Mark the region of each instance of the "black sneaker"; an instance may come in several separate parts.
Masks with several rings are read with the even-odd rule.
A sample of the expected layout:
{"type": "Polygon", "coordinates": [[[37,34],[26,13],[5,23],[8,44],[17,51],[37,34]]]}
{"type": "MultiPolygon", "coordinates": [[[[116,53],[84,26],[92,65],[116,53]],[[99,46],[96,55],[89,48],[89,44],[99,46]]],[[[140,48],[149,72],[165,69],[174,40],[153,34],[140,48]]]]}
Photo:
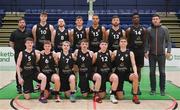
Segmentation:
{"type": "Polygon", "coordinates": [[[41,96],[40,95],[39,101],[42,103],[47,103],[47,99],[45,97],[41,96]]]}
{"type": "Polygon", "coordinates": [[[150,95],[155,95],[156,93],[156,91],[152,91],[154,90],[150,91],[150,95]]]}
{"type": "Polygon", "coordinates": [[[164,91],[160,91],[161,96],[165,96],[165,92],[164,91]]]}

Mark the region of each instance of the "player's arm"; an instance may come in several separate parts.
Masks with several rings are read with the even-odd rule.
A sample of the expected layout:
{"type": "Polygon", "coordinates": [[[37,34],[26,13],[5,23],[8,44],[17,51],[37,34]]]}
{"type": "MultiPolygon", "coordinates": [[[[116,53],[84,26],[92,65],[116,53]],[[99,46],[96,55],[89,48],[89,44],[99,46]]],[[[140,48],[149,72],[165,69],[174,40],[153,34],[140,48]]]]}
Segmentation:
{"type": "Polygon", "coordinates": [[[97,53],[96,51],[93,55],[92,62],[94,64],[95,64],[97,57],[97,53]]]}
{"type": "Polygon", "coordinates": [[[110,30],[108,29],[105,33],[105,41],[108,41],[109,33],[110,30]]]}
{"type": "Polygon", "coordinates": [[[34,46],[36,43],[36,37],[37,39],[36,33],[37,25],[34,25],[32,29],[32,33],[34,42],[34,46]]]}
{"type": "Polygon", "coordinates": [[[86,37],[88,41],[89,39],[89,28],[86,28],[86,37]]]}
{"type": "Polygon", "coordinates": [[[52,41],[53,37],[54,27],[51,25],[49,25],[49,26],[51,33],[51,41],[52,45],[54,42],[52,41]]]}
{"type": "Polygon", "coordinates": [[[125,34],[128,41],[129,38],[130,28],[129,28],[127,29],[126,30],[125,34]]]}
{"type": "Polygon", "coordinates": [[[71,29],[70,32],[70,40],[72,46],[74,42],[74,29],[71,29]]]}
{"type": "Polygon", "coordinates": [[[68,39],[71,44],[72,44],[71,31],[72,30],[68,30],[68,34],[69,38],[68,39]]]}
{"type": "Polygon", "coordinates": [[[52,33],[52,38],[51,39],[52,45],[54,48],[54,43],[56,34],[56,30],[55,29],[52,33]]]}
{"type": "Polygon", "coordinates": [[[126,37],[126,33],[122,28],[122,33],[123,37],[126,37]]]}
{"type": "Polygon", "coordinates": [[[131,63],[133,70],[134,74],[138,76],[137,71],[136,62],[135,61],[134,54],[131,50],[130,53],[130,57],[131,63]]]}
{"type": "Polygon", "coordinates": [[[72,55],[74,61],[76,61],[77,60],[78,50],[77,48],[72,55]]]}
{"type": "Polygon", "coordinates": [[[93,58],[94,52],[90,50],[89,51],[90,57],[93,58]]]}
{"type": "Polygon", "coordinates": [[[23,80],[21,76],[21,68],[20,67],[22,59],[22,50],[19,54],[17,61],[16,67],[16,71],[18,76],[18,80],[21,85],[23,84],[23,80]]]}
{"type": "Polygon", "coordinates": [[[117,50],[114,50],[111,55],[111,60],[114,61],[117,53],[117,50]]]}
{"type": "Polygon", "coordinates": [[[56,65],[58,65],[58,61],[59,61],[61,56],[61,52],[57,52],[55,55],[55,61],[56,65]]]}
{"type": "Polygon", "coordinates": [[[102,35],[103,40],[106,40],[106,30],[104,26],[102,26],[102,33],[103,37],[102,35]]]}

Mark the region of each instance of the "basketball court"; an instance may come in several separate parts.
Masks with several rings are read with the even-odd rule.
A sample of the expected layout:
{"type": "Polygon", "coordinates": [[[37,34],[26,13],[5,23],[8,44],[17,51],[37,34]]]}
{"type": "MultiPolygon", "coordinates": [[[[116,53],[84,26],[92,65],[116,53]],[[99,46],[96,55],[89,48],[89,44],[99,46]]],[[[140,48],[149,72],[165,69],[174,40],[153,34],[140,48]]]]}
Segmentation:
{"type": "MultiPolygon", "coordinates": [[[[132,99],[131,90],[131,86],[129,83],[125,83],[125,99],[123,100],[119,100],[118,104],[112,104],[109,99],[109,93],[107,96],[103,101],[104,102],[100,104],[92,101],[92,95],[91,95],[87,98],[83,98],[78,90],[76,93],[77,100],[76,103],[72,103],[66,98],[65,98],[63,94],[60,95],[62,99],[61,103],[56,103],[53,99],[49,99],[47,104],[43,104],[38,101],[39,93],[40,92],[33,93],[32,95],[32,99],[30,100],[24,100],[21,94],[16,93],[14,73],[13,68],[9,69],[5,69],[1,70],[0,75],[1,80],[0,89],[0,109],[3,110],[7,109],[34,110],[47,109],[52,110],[50,109],[65,110],[117,110],[168,110],[175,110],[173,109],[176,105],[176,103],[180,103],[180,79],[179,81],[180,73],[179,75],[180,68],[178,67],[167,67],[166,70],[167,77],[166,86],[166,96],[160,96],[159,87],[157,90],[157,94],[154,96],[149,95],[149,79],[148,75],[149,73],[149,69],[148,67],[144,67],[142,71],[143,77],[142,75],[142,80],[141,85],[142,95],[140,96],[141,104],[137,105],[133,103],[132,104],[131,97],[132,99]],[[8,79],[4,79],[7,78],[8,76],[8,79]]],[[[107,82],[108,89],[107,92],[109,89],[109,85],[107,82]]],[[[157,79],[159,79],[158,76],[158,71],[157,74],[157,79]]],[[[178,110],[179,108],[174,109],[178,110]]]]}

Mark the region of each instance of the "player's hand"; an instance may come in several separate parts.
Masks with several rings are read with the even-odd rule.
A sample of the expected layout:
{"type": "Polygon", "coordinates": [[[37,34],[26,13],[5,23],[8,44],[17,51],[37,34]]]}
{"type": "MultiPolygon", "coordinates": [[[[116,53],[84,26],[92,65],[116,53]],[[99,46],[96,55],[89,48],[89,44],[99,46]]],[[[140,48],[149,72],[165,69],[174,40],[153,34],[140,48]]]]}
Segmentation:
{"type": "Polygon", "coordinates": [[[172,54],[170,53],[165,53],[166,59],[168,60],[172,59],[172,54]]]}
{"type": "Polygon", "coordinates": [[[145,54],[145,58],[148,59],[149,55],[149,52],[146,52],[145,54]]]}
{"type": "Polygon", "coordinates": [[[23,85],[24,79],[23,81],[22,77],[18,77],[18,81],[20,85],[23,85]]]}

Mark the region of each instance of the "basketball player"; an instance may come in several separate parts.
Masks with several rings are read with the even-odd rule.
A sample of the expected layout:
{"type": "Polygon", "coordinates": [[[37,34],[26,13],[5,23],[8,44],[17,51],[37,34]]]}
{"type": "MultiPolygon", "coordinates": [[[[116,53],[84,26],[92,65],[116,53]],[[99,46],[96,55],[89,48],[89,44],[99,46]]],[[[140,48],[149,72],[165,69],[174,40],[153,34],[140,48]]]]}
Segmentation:
{"type": "Polygon", "coordinates": [[[140,102],[137,95],[138,89],[138,77],[137,70],[134,57],[134,53],[131,51],[130,51],[126,48],[127,44],[127,39],[125,37],[121,37],[123,38],[120,38],[120,43],[119,41],[120,49],[113,51],[112,58],[114,61],[115,65],[114,65],[116,68],[115,72],[118,76],[119,80],[119,83],[117,91],[117,98],[119,99],[123,99],[123,87],[124,81],[130,81],[128,82],[132,83],[133,89],[133,97],[132,101],[136,104],[140,104],[140,102]]]}
{"type": "Polygon", "coordinates": [[[106,40],[107,40],[109,45],[108,48],[109,50],[113,51],[119,49],[119,39],[124,36],[125,36],[125,31],[124,30],[120,28],[120,18],[117,16],[113,16],[112,19],[112,28],[108,29],[106,32],[106,40]]]}
{"type": "Polygon", "coordinates": [[[93,52],[89,50],[88,49],[89,43],[87,39],[83,39],[82,41],[81,39],[80,48],[81,49],[76,49],[74,53],[75,57],[76,64],[78,65],[79,71],[79,85],[81,92],[83,96],[87,97],[89,92],[90,92],[89,80],[92,80],[92,62],[93,52]]]}
{"type": "Polygon", "coordinates": [[[108,48],[108,43],[105,41],[101,41],[100,44],[100,50],[94,54],[93,59],[93,63],[96,65],[97,69],[96,73],[94,73],[101,77],[101,81],[99,91],[96,91],[100,93],[99,94],[100,98],[104,98],[106,94],[106,82],[109,81],[110,81],[111,85],[111,91],[110,100],[113,104],[117,104],[118,102],[116,98],[115,97],[118,84],[118,76],[114,73],[112,73],[112,71],[111,56],[112,52],[106,48],[108,48]]]}
{"type": "Polygon", "coordinates": [[[127,29],[126,32],[126,36],[128,40],[128,47],[132,52],[133,50],[133,52],[135,56],[136,63],[138,76],[139,76],[139,80],[138,95],[141,95],[140,87],[141,75],[141,69],[144,65],[144,51],[145,43],[146,29],[140,25],[140,17],[138,13],[134,13],[132,16],[132,22],[133,22],[132,26],[127,29]]]}
{"type": "Polygon", "coordinates": [[[55,52],[61,52],[62,50],[62,42],[65,41],[70,41],[70,30],[66,29],[65,28],[65,23],[64,19],[60,18],[59,20],[58,18],[58,28],[57,29],[53,31],[53,36],[52,40],[54,47],[55,52]]]}
{"type": "Polygon", "coordinates": [[[68,41],[64,41],[62,44],[62,52],[58,52],[57,54],[58,58],[59,76],[60,75],[61,86],[60,90],[65,92],[66,97],[67,96],[70,96],[70,100],[71,102],[75,102],[76,101],[75,96],[75,76],[73,72],[73,67],[74,63],[73,58],[74,58],[74,54],[73,54],[69,52],[70,48],[70,42],[68,41]]]}
{"type": "Polygon", "coordinates": [[[52,82],[56,85],[54,86],[55,88],[54,93],[55,97],[55,101],[58,102],[60,102],[59,92],[60,86],[60,80],[59,76],[56,72],[55,67],[56,54],[53,52],[51,52],[51,50],[52,46],[50,41],[46,40],[44,42],[44,51],[41,52],[40,56],[37,57],[38,61],[39,70],[38,68],[38,70],[45,75],[46,75],[47,79],[46,90],[48,90],[49,92],[50,86],[50,82],[52,82]]]}
{"type": "Polygon", "coordinates": [[[72,50],[73,48],[73,51],[77,49],[79,49],[80,45],[80,41],[83,39],[86,39],[87,38],[86,34],[86,30],[83,26],[83,18],[81,16],[77,16],[76,19],[75,24],[76,22],[76,27],[75,28],[71,30],[71,40],[73,45],[72,50]]]}
{"type": "MultiPolygon", "coordinates": [[[[15,63],[17,63],[17,59],[20,51],[23,51],[25,48],[25,44],[24,42],[27,37],[32,37],[32,35],[31,31],[27,30],[26,27],[26,22],[24,18],[20,18],[18,21],[18,29],[17,29],[11,33],[10,39],[9,41],[9,45],[13,48],[14,52],[14,55],[15,63]]],[[[21,88],[21,86],[18,82],[18,76],[16,71],[16,87],[19,94],[22,93],[21,88]]]]}
{"type": "Polygon", "coordinates": [[[101,40],[105,40],[105,27],[100,25],[99,24],[99,16],[97,15],[93,15],[92,18],[92,23],[93,21],[92,27],[91,25],[88,29],[87,27],[87,36],[89,40],[89,49],[94,52],[97,52],[99,49],[99,44],[101,40]]]}
{"type": "Polygon", "coordinates": [[[43,49],[43,46],[44,40],[50,40],[50,42],[52,38],[52,34],[54,30],[54,27],[51,25],[47,23],[47,16],[48,16],[46,12],[42,12],[40,15],[40,23],[37,24],[33,26],[32,31],[33,36],[35,44],[35,48],[40,51],[44,50],[43,49]]]}
{"type": "Polygon", "coordinates": [[[44,92],[46,84],[46,76],[42,73],[38,73],[37,69],[36,68],[36,64],[37,58],[39,54],[40,53],[36,50],[33,50],[33,39],[31,38],[27,38],[26,37],[25,42],[26,49],[20,52],[18,57],[16,69],[17,70],[18,78],[19,83],[22,85],[25,99],[30,99],[30,93],[34,92],[33,85],[33,80],[40,81],[41,81],[41,92],[40,96],[39,101],[43,103],[47,103],[47,100],[44,95],[44,92]]]}

